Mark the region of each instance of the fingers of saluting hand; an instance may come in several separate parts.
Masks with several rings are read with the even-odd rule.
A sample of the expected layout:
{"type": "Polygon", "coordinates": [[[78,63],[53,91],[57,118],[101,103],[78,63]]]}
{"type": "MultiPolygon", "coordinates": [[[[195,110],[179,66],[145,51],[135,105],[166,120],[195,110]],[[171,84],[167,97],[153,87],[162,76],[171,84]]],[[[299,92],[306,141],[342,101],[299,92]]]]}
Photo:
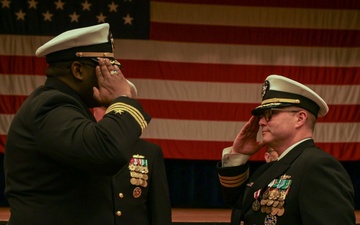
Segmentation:
{"type": "Polygon", "coordinates": [[[99,65],[96,68],[96,74],[98,81],[98,87],[94,87],[93,91],[95,100],[103,106],[107,106],[116,98],[123,95],[130,96],[131,98],[130,86],[117,65],[112,65],[108,59],[100,58],[98,60],[99,65]]]}
{"type": "Polygon", "coordinates": [[[258,150],[260,146],[258,144],[256,139],[259,128],[259,118],[253,116],[244,126],[238,134],[234,141],[233,146],[233,152],[241,153],[250,155],[254,154],[258,150]]]}
{"type": "Polygon", "coordinates": [[[240,135],[242,135],[252,137],[257,136],[257,135],[259,128],[259,118],[254,116],[252,116],[249,121],[245,124],[240,133],[240,135]]]}
{"type": "Polygon", "coordinates": [[[110,59],[99,58],[98,61],[99,65],[100,66],[96,67],[96,74],[98,77],[98,79],[111,79],[117,76],[118,75],[122,75],[120,70],[118,66],[116,65],[112,65],[109,60],[110,59]]]}

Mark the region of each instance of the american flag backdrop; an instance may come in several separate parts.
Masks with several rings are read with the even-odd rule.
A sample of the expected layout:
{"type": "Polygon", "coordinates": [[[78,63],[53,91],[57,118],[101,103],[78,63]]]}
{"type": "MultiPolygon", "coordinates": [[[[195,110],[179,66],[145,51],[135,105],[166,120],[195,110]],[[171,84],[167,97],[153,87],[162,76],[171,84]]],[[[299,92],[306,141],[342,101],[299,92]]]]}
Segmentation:
{"type": "MultiPolygon", "coordinates": [[[[222,148],[230,146],[241,127],[250,117],[250,111],[260,103],[261,85],[269,74],[280,74],[296,80],[307,85],[322,96],[329,105],[330,110],[327,116],[319,119],[314,136],[315,142],[322,148],[340,160],[360,160],[360,0],[303,0],[299,1],[277,0],[150,0],[123,0],[119,1],[97,0],[46,0],[0,0],[0,151],[4,152],[7,132],[15,113],[29,93],[44,82],[45,59],[34,57],[36,49],[55,35],[69,29],[105,22],[109,22],[115,41],[115,56],[124,65],[123,74],[138,87],[138,99],[153,118],[142,137],[160,145],[166,158],[208,160],[220,160],[222,148]]],[[[251,160],[264,160],[260,152],[251,160]]]]}

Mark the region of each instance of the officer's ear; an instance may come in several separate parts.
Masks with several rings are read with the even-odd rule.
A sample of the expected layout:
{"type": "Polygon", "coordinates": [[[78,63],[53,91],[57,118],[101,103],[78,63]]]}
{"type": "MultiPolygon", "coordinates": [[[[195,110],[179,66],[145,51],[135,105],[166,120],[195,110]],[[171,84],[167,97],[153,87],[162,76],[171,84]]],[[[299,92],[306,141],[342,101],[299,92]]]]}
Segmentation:
{"type": "Polygon", "coordinates": [[[298,126],[301,126],[306,123],[308,117],[308,113],[310,113],[304,110],[302,110],[296,113],[297,122],[298,126]]]}
{"type": "Polygon", "coordinates": [[[73,76],[76,80],[81,81],[84,79],[84,68],[82,64],[78,61],[74,61],[71,65],[71,72],[73,76]]]}

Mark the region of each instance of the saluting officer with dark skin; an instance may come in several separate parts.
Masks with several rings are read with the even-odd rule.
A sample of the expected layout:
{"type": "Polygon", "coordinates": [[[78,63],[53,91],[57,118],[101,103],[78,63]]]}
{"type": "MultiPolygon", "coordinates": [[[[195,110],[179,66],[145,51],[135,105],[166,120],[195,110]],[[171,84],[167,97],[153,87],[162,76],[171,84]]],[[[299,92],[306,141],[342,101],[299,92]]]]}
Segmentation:
{"type": "Polygon", "coordinates": [[[22,105],[14,117],[8,133],[4,163],[5,175],[5,195],[10,205],[9,225],[63,225],[67,224],[86,225],[115,225],[116,211],[113,202],[113,176],[122,168],[127,165],[133,154],[133,148],[150,120],[150,116],[143,110],[139,102],[132,98],[130,86],[120,69],[119,64],[114,58],[108,23],[94,26],[67,31],[57,36],[39,48],[36,53],[37,56],[45,56],[49,66],[46,72],[46,83],[34,90],[22,105]],[[101,121],[97,122],[89,109],[96,106],[106,106],[109,110],[101,121]]]}

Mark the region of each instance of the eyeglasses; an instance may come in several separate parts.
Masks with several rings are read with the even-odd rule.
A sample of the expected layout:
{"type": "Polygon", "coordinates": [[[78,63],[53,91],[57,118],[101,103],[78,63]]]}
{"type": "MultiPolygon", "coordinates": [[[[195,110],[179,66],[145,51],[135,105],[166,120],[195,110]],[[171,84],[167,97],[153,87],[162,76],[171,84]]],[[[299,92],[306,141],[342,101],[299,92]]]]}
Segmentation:
{"type": "Polygon", "coordinates": [[[273,111],[286,112],[294,112],[292,113],[300,112],[300,110],[290,110],[275,108],[270,108],[272,109],[265,110],[263,114],[259,116],[260,120],[262,118],[264,118],[266,122],[268,122],[272,119],[273,113],[273,111]]]}

